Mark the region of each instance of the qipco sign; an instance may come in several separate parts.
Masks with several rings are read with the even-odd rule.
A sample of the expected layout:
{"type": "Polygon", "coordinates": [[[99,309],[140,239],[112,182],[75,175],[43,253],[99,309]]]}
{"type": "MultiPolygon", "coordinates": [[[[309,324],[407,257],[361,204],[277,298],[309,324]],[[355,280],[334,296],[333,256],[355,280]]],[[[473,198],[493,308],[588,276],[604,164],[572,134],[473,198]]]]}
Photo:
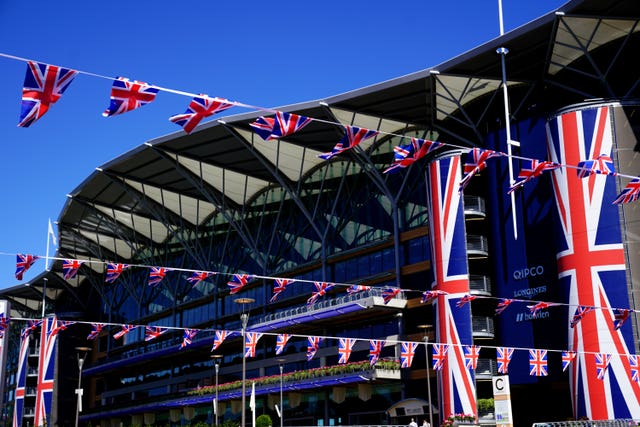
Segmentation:
{"type": "Polygon", "coordinates": [[[540,265],[530,267],[516,270],[513,271],[513,276],[514,280],[524,280],[533,277],[542,276],[544,273],[544,266],[540,265]]]}

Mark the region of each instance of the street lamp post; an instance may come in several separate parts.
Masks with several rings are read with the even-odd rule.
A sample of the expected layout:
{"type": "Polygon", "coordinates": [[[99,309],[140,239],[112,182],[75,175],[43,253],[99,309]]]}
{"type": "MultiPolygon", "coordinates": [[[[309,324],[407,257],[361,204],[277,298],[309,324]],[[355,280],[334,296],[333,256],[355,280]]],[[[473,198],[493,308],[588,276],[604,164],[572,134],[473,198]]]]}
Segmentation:
{"type": "Polygon", "coordinates": [[[433,427],[433,415],[431,397],[431,383],[430,379],[429,356],[428,349],[429,339],[427,331],[430,327],[431,329],[432,325],[418,325],[418,327],[424,329],[425,352],[426,362],[427,384],[427,388],[429,404],[428,408],[429,410],[429,419],[430,427],[433,427]]]}
{"type": "Polygon", "coordinates": [[[220,361],[223,356],[221,355],[215,354],[210,356],[214,360],[215,376],[215,396],[213,405],[213,409],[215,418],[214,417],[215,422],[214,426],[218,426],[219,422],[219,414],[218,409],[219,409],[218,386],[218,379],[219,373],[220,361]]]}
{"type": "Polygon", "coordinates": [[[76,347],[78,364],[79,371],[78,380],[78,386],[76,390],[75,390],[78,397],[77,402],[75,422],[75,427],[78,427],[79,423],[79,414],[82,410],[82,398],[83,392],[81,384],[82,372],[83,366],[88,352],[92,349],[88,347],[76,347]]]}
{"type": "Polygon", "coordinates": [[[283,405],[283,373],[284,363],[287,359],[276,359],[279,363],[280,379],[280,427],[283,427],[284,410],[283,405]]]}
{"type": "Polygon", "coordinates": [[[241,423],[240,427],[245,427],[245,417],[246,395],[246,353],[245,349],[246,335],[246,330],[249,318],[249,314],[245,310],[245,306],[246,306],[256,301],[252,298],[237,298],[234,302],[241,305],[242,309],[241,317],[242,329],[242,395],[241,402],[242,406],[241,417],[241,423]]]}

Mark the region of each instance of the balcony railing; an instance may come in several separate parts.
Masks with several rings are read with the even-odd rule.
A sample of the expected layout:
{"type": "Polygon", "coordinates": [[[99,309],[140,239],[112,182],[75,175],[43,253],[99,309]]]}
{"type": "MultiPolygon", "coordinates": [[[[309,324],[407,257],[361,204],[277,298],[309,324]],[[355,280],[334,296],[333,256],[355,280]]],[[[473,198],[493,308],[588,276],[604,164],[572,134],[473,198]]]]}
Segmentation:
{"type": "Polygon", "coordinates": [[[491,380],[491,376],[497,375],[497,362],[493,359],[479,358],[477,364],[475,372],[476,380],[491,380]]]}
{"type": "Polygon", "coordinates": [[[486,236],[474,235],[467,235],[467,251],[470,257],[484,257],[488,256],[489,250],[488,240],[486,236]]]}
{"type": "Polygon", "coordinates": [[[492,290],[491,285],[491,281],[489,277],[481,275],[470,275],[469,282],[470,290],[472,294],[479,294],[488,296],[491,295],[492,290]]]}
{"type": "Polygon", "coordinates": [[[484,198],[478,196],[468,195],[464,195],[464,212],[467,217],[480,217],[484,218],[486,215],[486,209],[485,202],[484,198]]]}
{"type": "Polygon", "coordinates": [[[473,336],[477,338],[479,337],[484,338],[493,338],[495,334],[494,322],[492,317],[484,316],[472,316],[472,326],[473,336]]]}

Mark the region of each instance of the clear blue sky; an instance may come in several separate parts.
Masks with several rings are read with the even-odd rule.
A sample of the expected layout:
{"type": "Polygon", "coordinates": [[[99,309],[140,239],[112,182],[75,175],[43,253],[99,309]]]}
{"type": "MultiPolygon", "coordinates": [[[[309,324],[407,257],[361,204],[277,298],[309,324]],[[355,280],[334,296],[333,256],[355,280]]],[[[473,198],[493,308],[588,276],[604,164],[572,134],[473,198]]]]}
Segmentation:
{"type": "MultiPolygon", "coordinates": [[[[122,76],[189,93],[203,93],[261,107],[275,107],[328,97],[435,66],[499,35],[498,0],[467,0],[445,1],[409,0],[394,2],[375,0],[327,0],[316,2],[191,1],[96,1],[0,0],[0,53],[111,77],[122,76]]],[[[0,57],[0,201],[0,289],[20,284],[15,278],[15,253],[46,254],[48,220],[56,221],[70,192],[101,165],[151,139],[181,130],[167,118],[185,110],[190,98],[161,91],[155,102],[123,115],[107,118],[100,116],[108,105],[112,81],[80,74],[71,84],[60,101],[42,118],[27,128],[17,128],[21,94],[26,66],[24,62],[0,57]]],[[[503,0],[505,31],[509,31],[563,5],[563,0],[503,0]]],[[[24,277],[25,282],[45,269],[45,260],[39,260],[24,277]]],[[[236,107],[223,112],[219,117],[247,111],[236,107]]]]}

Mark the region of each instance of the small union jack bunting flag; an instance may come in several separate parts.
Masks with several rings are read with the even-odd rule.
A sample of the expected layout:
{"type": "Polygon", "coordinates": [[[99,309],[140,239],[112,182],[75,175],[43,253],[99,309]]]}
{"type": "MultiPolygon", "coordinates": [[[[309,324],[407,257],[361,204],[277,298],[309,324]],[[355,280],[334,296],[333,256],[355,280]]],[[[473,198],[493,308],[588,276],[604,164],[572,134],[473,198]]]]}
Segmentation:
{"type": "Polygon", "coordinates": [[[246,274],[234,274],[231,279],[227,284],[230,289],[230,294],[234,294],[240,291],[244,287],[251,281],[253,280],[254,276],[246,274]]]}
{"type": "Polygon", "coordinates": [[[270,304],[276,301],[278,296],[283,292],[285,291],[286,287],[295,282],[295,280],[291,279],[284,279],[278,278],[274,280],[273,294],[270,300],[270,304]]]}
{"type": "Polygon", "coordinates": [[[122,325],[122,327],[120,331],[113,335],[113,339],[117,340],[121,338],[132,331],[133,330],[137,328],[137,326],[136,325],[124,324],[126,325],[122,325]]]}
{"type": "Polygon", "coordinates": [[[319,347],[320,341],[321,343],[322,338],[317,336],[309,336],[308,338],[307,357],[307,361],[308,361],[312,360],[316,353],[319,347]]]}
{"type": "Polygon", "coordinates": [[[350,285],[346,290],[347,294],[352,294],[365,291],[369,291],[371,288],[370,286],[360,285],[350,285]]]}
{"type": "Polygon", "coordinates": [[[573,351],[563,351],[562,354],[562,368],[563,372],[566,371],[566,370],[575,359],[577,354],[573,351]]]}
{"type": "Polygon", "coordinates": [[[159,89],[144,82],[136,81],[132,81],[123,77],[118,77],[113,82],[111,93],[111,98],[109,107],[103,112],[103,116],[106,117],[122,114],[134,110],[155,100],[157,94],[159,89]]]}
{"type": "Polygon", "coordinates": [[[129,268],[129,264],[117,263],[108,263],[107,266],[105,281],[107,283],[114,283],[120,276],[125,269],[129,268]]]}
{"type": "Polygon", "coordinates": [[[593,310],[593,307],[585,306],[578,306],[570,323],[570,327],[573,328],[578,324],[587,313],[593,310]]]}
{"type": "Polygon", "coordinates": [[[613,161],[611,157],[605,154],[600,154],[597,158],[589,160],[582,161],[578,163],[578,170],[577,172],[579,177],[582,178],[595,174],[616,175],[613,161]]]}
{"type": "Polygon", "coordinates": [[[261,117],[255,122],[251,124],[255,131],[259,135],[265,140],[269,140],[283,138],[297,132],[309,124],[313,120],[307,117],[285,112],[277,112],[274,118],[272,119],[261,117]]]}
{"type": "Polygon", "coordinates": [[[557,163],[548,161],[541,161],[533,159],[529,159],[523,161],[521,170],[507,192],[509,194],[518,189],[524,186],[524,184],[540,176],[545,172],[557,169],[561,167],[561,165],[557,163]]]}
{"type": "Polygon", "coordinates": [[[616,308],[615,310],[614,308],[614,330],[619,330],[628,318],[631,311],[630,309],[620,309],[616,308]]]}
{"type": "Polygon", "coordinates": [[[204,272],[194,272],[186,279],[192,284],[193,288],[201,282],[214,275],[214,273],[210,272],[206,272],[202,271],[204,272]]]}
{"type": "Polygon", "coordinates": [[[401,368],[410,368],[412,364],[415,355],[415,351],[418,343],[414,342],[401,342],[401,354],[400,358],[401,362],[401,368]]]}
{"type": "Polygon", "coordinates": [[[66,259],[68,260],[63,260],[63,264],[62,266],[63,272],[63,276],[65,280],[70,280],[76,276],[79,269],[83,263],[82,261],[70,259],[66,259]]]}
{"type": "Polygon", "coordinates": [[[462,297],[459,300],[456,304],[456,307],[460,308],[464,306],[465,304],[470,302],[477,298],[476,297],[469,294],[467,294],[462,297]]]}
{"type": "Polygon", "coordinates": [[[383,173],[394,173],[409,166],[429,153],[445,145],[442,143],[416,138],[411,138],[411,143],[394,147],[394,160],[391,166],[384,170],[383,173]]]}
{"type": "Polygon", "coordinates": [[[211,350],[212,351],[216,350],[222,344],[226,338],[232,335],[232,332],[231,332],[224,330],[216,330],[215,333],[214,341],[213,346],[211,350]]]}
{"type": "Polygon", "coordinates": [[[28,61],[22,94],[21,110],[18,127],[28,127],[37,120],[41,118],[49,109],[49,108],[61,98],[63,93],[70,84],[78,72],[74,70],[63,68],[57,66],[28,61]]]}
{"type": "Polygon", "coordinates": [[[633,202],[637,200],[640,194],[640,177],[636,177],[630,181],[617,197],[612,204],[625,204],[633,202]]]}
{"type": "Polygon", "coordinates": [[[496,358],[498,366],[498,373],[504,374],[508,374],[508,367],[511,360],[514,352],[514,348],[502,347],[496,347],[496,358]]]}
{"type": "Polygon", "coordinates": [[[205,118],[230,108],[234,106],[234,103],[222,98],[211,98],[204,94],[202,94],[193,98],[184,113],[175,115],[169,118],[170,121],[182,127],[186,133],[191,133],[200,122],[205,118]]]}
{"type": "Polygon", "coordinates": [[[100,323],[93,323],[91,324],[92,328],[91,332],[87,335],[87,340],[95,340],[100,334],[103,329],[104,325],[100,323]]]}
{"type": "Polygon", "coordinates": [[[157,338],[161,335],[168,331],[168,329],[166,328],[161,327],[157,326],[146,326],[145,333],[145,341],[150,341],[157,338]]]}
{"type": "Polygon", "coordinates": [[[433,344],[432,347],[433,353],[432,358],[433,362],[433,369],[437,371],[442,369],[446,360],[447,354],[450,347],[446,344],[433,344]]]}
{"type": "Polygon", "coordinates": [[[278,334],[277,336],[277,340],[275,350],[275,354],[278,355],[282,354],[287,343],[291,336],[291,334],[278,334]]]}
{"type": "Polygon", "coordinates": [[[474,370],[476,369],[480,351],[481,347],[474,345],[464,346],[465,366],[466,364],[467,369],[474,370]]]}
{"type": "Polygon", "coordinates": [[[345,126],[345,134],[341,140],[335,145],[331,152],[321,154],[317,157],[328,160],[337,155],[360,144],[363,141],[372,137],[376,136],[379,132],[372,130],[350,126],[345,126]]]}
{"type": "Polygon", "coordinates": [[[540,302],[537,303],[533,305],[527,305],[527,308],[529,308],[531,315],[532,313],[533,318],[537,318],[539,315],[540,311],[549,307],[557,305],[556,303],[540,302]]]}
{"type": "Polygon", "coordinates": [[[399,288],[388,288],[383,290],[382,295],[385,306],[387,304],[399,294],[403,291],[399,288]]]}
{"type": "Polygon", "coordinates": [[[370,347],[369,356],[370,366],[375,365],[379,359],[381,355],[382,350],[385,344],[385,340],[370,340],[370,347]]]}
{"type": "Polygon", "coordinates": [[[505,154],[501,152],[497,152],[493,150],[485,150],[475,147],[467,155],[465,164],[464,165],[464,175],[460,182],[459,192],[463,191],[469,183],[472,178],[486,168],[488,159],[496,157],[504,156],[505,154]]]}
{"type": "Polygon", "coordinates": [[[611,359],[611,354],[597,353],[594,355],[595,359],[597,374],[597,379],[603,380],[607,369],[610,363],[611,359]]]}
{"type": "Polygon", "coordinates": [[[339,351],[339,359],[338,364],[344,364],[348,363],[348,361],[352,352],[353,346],[356,341],[354,338],[339,338],[338,353],[339,351]]]}
{"type": "Polygon", "coordinates": [[[255,357],[256,354],[257,344],[259,340],[263,334],[256,332],[246,332],[245,337],[245,357],[248,358],[255,357]]]}
{"type": "Polygon", "coordinates": [[[194,329],[185,329],[183,333],[183,338],[182,342],[180,346],[180,350],[192,344],[193,339],[194,339],[198,332],[198,330],[194,329]]]}
{"type": "Polygon", "coordinates": [[[445,291],[439,290],[434,290],[430,291],[426,291],[422,293],[421,299],[421,303],[430,303],[434,300],[440,295],[445,295],[449,294],[445,291]]]}
{"type": "Polygon", "coordinates": [[[498,315],[504,312],[508,307],[514,300],[512,299],[504,298],[499,301],[499,302],[495,310],[495,314],[498,315]]]}
{"type": "Polygon", "coordinates": [[[529,351],[530,375],[533,376],[548,376],[547,367],[547,350],[531,349],[529,351]]]}
{"type": "Polygon", "coordinates": [[[316,302],[318,298],[324,296],[327,292],[333,288],[335,284],[331,283],[323,282],[313,282],[317,292],[312,293],[311,297],[307,301],[307,305],[312,305],[316,302]]]}
{"type": "Polygon", "coordinates": [[[24,274],[33,264],[38,258],[38,256],[26,254],[17,254],[16,270],[15,275],[18,280],[22,280],[24,274]]]}
{"type": "Polygon", "coordinates": [[[638,356],[636,355],[628,355],[628,358],[630,367],[631,379],[637,383],[640,383],[640,367],[638,363],[638,356]]]}
{"type": "Polygon", "coordinates": [[[148,286],[157,286],[165,277],[169,269],[162,267],[151,267],[149,273],[148,286]]]}

